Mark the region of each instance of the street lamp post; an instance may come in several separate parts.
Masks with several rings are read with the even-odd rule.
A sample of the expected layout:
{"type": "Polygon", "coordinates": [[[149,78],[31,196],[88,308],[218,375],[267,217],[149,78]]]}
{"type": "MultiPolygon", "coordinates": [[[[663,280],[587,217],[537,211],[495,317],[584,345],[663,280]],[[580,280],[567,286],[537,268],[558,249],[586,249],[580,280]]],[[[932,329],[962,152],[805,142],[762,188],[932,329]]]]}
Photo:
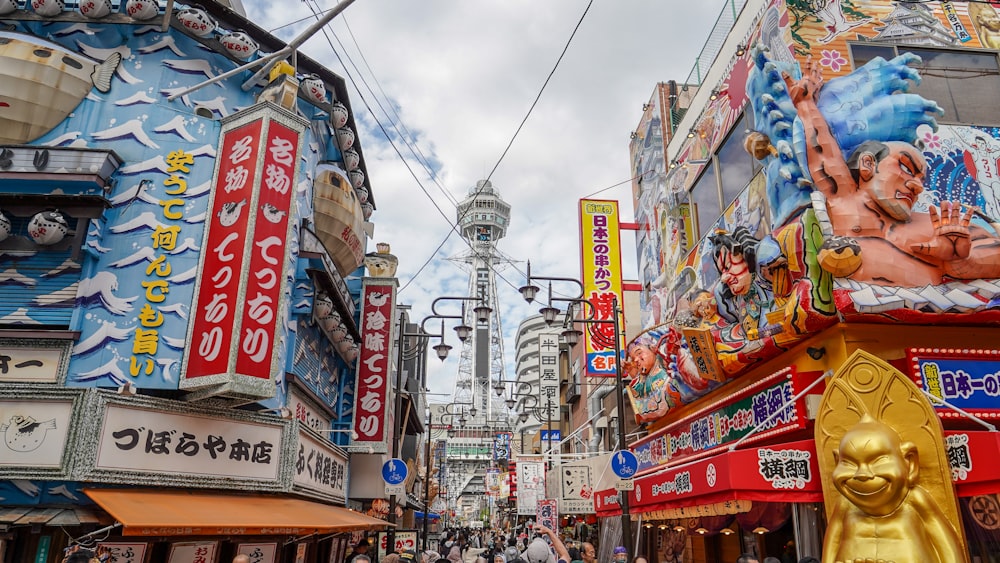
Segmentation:
{"type": "MultiPolygon", "coordinates": [[[[611,319],[596,319],[597,308],[592,302],[584,298],[584,287],[581,281],[571,278],[532,276],[529,262],[527,266],[527,284],[519,289],[524,299],[530,304],[536,298],[539,288],[531,283],[537,280],[549,281],[548,294],[548,302],[541,312],[546,323],[551,326],[556,321],[560,311],[550,304],[554,301],[568,302],[569,306],[564,323],[570,325],[568,329],[563,331],[562,336],[568,345],[575,346],[579,341],[582,332],[572,327],[573,323],[590,324],[611,324],[614,332],[613,339],[615,364],[616,405],[618,411],[617,426],[618,449],[627,448],[625,431],[624,386],[621,361],[621,341],[622,333],[618,317],[622,314],[616,294],[612,296],[612,312],[611,319]],[[574,298],[560,298],[552,296],[552,281],[569,282],[577,285],[580,293],[574,298]],[[573,307],[578,303],[582,305],[585,318],[577,319],[573,314],[573,307]],[[587,315],[587,305],[591,309],[587,315]]],[[[623,491],[618,495],[622,511],[621,520],[624,545],[630,557],[634,557],[635,553],[631,531],[631,525],[627,492],[623,491]]]]}

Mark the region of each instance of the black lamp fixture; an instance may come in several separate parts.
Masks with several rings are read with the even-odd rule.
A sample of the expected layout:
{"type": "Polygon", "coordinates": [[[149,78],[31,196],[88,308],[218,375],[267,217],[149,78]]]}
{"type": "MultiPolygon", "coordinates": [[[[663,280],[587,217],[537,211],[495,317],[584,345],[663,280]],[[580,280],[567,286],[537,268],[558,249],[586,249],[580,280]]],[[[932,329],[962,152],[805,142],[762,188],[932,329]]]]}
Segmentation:
{"type": "Polygon", "coordinates": [[[480,304],[473,309],[473,311],[479,323],[484,323],[488,322],[492,309],[484,304],[480,304]]]}
{"type": "Polygon", "coordinates": [[[508,409],[513,409],[516,403],[516,402],[513,398],[509,398],[505,400],[505,403],[508,409]]]}
{"type": "Polygon", "coordinates": [[[736,49],[736,53],[735,53],[737,57],[741,57],[745,54],[747,49],[746,47],[743,43],[739,43],[741,44],[738,44],[736,49]]]}
{"type": "Polygon", "coordinates": [[[442,341],[433,347],[439,359],[443,361],[447,359],[449,352],[453,347],[449,345],[442,341]]]}
{"type": "Polygon", "coordinates": [[[573,328],[562,331],[561,335],[568,346],[575,347],[579,342],[583,332],[577,329],[571,329],[573,328]]]}
{"type": "Polygon", "coordinates": [[[677,161],[675,160],[671,160],[669,164],[669,168],[672,169],[676,168],[677,166],[677,161]]]}
{"type": "Polygon", "coordinates": [[[713,89],[710,94],[710,100],[713,101],[717,100],[720,94],[719,90],[717,89],[713,89]]]}
{"type": "Polygon", "coordinates": [[[691,128],[688,133],[687,136],[689,138],[694,138],[696,135],[694,128],[691,128]]]}

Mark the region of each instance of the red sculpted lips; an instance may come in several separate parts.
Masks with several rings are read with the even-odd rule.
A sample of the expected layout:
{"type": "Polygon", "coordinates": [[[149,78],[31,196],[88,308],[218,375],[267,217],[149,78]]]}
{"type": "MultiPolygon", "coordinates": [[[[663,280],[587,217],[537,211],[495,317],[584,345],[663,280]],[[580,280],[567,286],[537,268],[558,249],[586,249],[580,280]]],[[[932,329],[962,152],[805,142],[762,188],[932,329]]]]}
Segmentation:
{"type": "Polygon", "coordinates": [[[0,101],[0,107],[10,107],[10,105],[8,103],[0,101]]]}

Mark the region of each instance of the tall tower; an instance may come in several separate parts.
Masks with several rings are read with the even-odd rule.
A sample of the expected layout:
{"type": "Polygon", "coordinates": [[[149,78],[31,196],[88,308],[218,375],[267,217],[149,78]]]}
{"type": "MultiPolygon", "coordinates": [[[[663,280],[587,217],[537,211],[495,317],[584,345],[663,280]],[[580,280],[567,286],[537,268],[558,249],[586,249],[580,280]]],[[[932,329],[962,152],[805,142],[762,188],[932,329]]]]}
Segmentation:
{"type": "Polygon", "coordinates": [[[497,296],[495,269],[511,264],[511,260],[497,249],[496,244],[506,234],[510,216],[510,206],[502,199],[489,180],[479,180],[456,209],[462,237],[469,243],[469,250],[450,259],[463,264],[469,273],[469,296],[478,296],[492,310],[488,323],[477,323],[472,306],[466,306],[464,323],[475,328],[472,338],[463,343],[454,400],[459,403],[473,403],[476,408],[477,420],[495,420],[507,414],[503,398],[492,392],[494,382],[505,379],[500,308],[497,296]]]}
{"type": "Polygon", "coordinates": [[[474,327],[472,336],[463,343],[453,401],[464,405],[466,423],[449,437],[448,448],[456,453],[447,455],[448,470],[450,477],[448,500],[449,508],[468,515],[481,514],[487,507],[485,473],[492,464],[493,444],[499,420],[510,420],[503,397],[498,397],[493,390],[497,381],[506,380],[505,373],[500,307],[496,290],[495,269],[509,265],[512,260],[497,250],[496,243],[506,235],[510,216],[510,206],[504,202],[488,180],[479,180],[458,207],[457,214],[462,236],[469,244],[469,249],[450,259],[469,271],[469,287],[467,295],[480,297],[480,303],[468,302],[465,310],[464,325],[474,327]],[[473,310],[479,303],[491,308],[488,322],[478,322],[473,310]],[[475,417],[470,414],[471,406],[475,406],[475,417]]]}

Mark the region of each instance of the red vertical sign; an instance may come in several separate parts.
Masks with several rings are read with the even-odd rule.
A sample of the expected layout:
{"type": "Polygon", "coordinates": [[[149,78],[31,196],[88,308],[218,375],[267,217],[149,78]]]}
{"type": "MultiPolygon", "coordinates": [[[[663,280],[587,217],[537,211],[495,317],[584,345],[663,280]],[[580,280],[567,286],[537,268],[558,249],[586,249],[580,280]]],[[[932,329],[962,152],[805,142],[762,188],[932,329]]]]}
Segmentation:
{"type": "Polygon", "coordinates": [[[239,287],[245,261],[245,246],[248,230],[250,211],[247,207],[252,200],[263,119],[260,119],[223,133],[220,143],[219,167],[213,191],[213,203],[206,221],[206,237],[202,248],[203,258],[199,290],[192,308],[192,322],[189,334],[190,346],[184,378],[189,379],[211,375],[227,373],[231,354],[231,332],[236,325],[239,287]]]}
{"type": "Polygon", "coordinates": [[[242,315],[236,370],[239,374],[268,380],[271,373],[271,362],[277,330],[276,324],[282,317],[279,306],[281,300],[286,259],[288,220],[294,187],[295,168],[298,159],[297,152],[299,137],[296,131],[272,121],[267,130],[259,194],[254,211],[256,215],[251,241],[247,285],[242,315]]]}
{"type": "Polygon", "coordinates": [[[376,442],[385,443],[385,434],[387,427],[389,377],[390,372],[396,283],[393,279],[365,278],[362,292],[361,331],[364,337],[360,347],[355,397],[352,443],[364,443],[371,445],[376,442]]]}

